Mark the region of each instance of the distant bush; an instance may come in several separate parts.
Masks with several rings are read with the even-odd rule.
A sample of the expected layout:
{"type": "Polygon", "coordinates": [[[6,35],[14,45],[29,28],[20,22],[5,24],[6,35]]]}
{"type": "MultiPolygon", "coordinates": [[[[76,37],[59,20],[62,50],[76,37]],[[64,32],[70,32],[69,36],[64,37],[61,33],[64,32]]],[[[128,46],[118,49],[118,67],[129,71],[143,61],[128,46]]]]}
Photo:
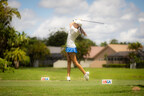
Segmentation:
{"type": "Polygon", "coordinates": [[[144,62],[142,62],[137,64],[136,63],[136,68],[144,68],[144,62]]]}
{"type": "Polygon", "coordinates": [[[7,71],[5,70],[10,70],[14,72],[14,69],[11,67],[9,66],[13,63],[11,62],[10,62],[4,59],[0,58],[0,70],[3,72],[7,71]]]}
{"type": "Polygon", "coordinates": [[[103,64],[103,67],[110,68],[110,67],[113,68],[123,68],[128,67],[128,64],[103,64]]]}

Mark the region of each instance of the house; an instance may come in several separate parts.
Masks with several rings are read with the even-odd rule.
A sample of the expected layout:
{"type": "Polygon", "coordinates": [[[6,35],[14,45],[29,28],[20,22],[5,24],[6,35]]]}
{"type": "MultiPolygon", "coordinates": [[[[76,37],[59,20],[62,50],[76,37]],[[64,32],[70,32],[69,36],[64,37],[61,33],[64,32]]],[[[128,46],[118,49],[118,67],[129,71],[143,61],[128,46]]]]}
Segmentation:
{"type": "Polygon", "coordinates": [[[55,61],[56,62],[58,60],[62,59],[65,57],[61,54],[62,48],[60,47],[50,46],[46,47],[50,50],[50,55],[47,55],[45,58],[45,59],[39,61],[39,66],[52,67],[55,61]]]}
{"type": "Polygon", "coordinates": [[[86,61],[89,61],[89,67],[94,67],[101,68],[103,63],[104,65],[106,62],[100,59],[103,59],[101,58],[100,57],[97,63],[96,56],[98,56],[100,53],[105,47],[93,46],[91,46],[91,51],[90,49],[89,55],[85,56],[86,61]],[[96,67],[95,65],[96,63],[96,67]],[[91,61],[91,62],[90,63],[90,61],[91,61]]]}
{"type": "MultiPolygon", "coordinates": [[[[106,59],[107,57],[108,56],[114,54],[118,52],[131,51],[128,49],[128,45],[115,44],[111,44],[109,45],[104,48],[101,49],[103,50],[101,50],[96,54],[94,55],[92,59],[93,59],[93,61],[90,65],[90,67],[102,68],[103,63],[104,64],[107,64],[108,63],[106,59]]],[[[89,60],[89,57],[88,58],[89,60]]]]}
{"type": "MultiPolygon", "coordinates": [[[[82,67],[87,67],[98,68],[102,68],[103,63],[104,64],[115,63],[123,63],[127,60],[127,56],[130,51],[128,48],[128,45],[115,44],[111,44],[105,47],[93,46],[91,46],[91,51],[90,49],[89,55],[83,57],[87,60],[83,61],[80,62],[80,63],[82,67]],[[109,60],[111,60],[110,58],[115,58],[115,56],[121,56],[125,57],[122,59],[117,57],[119,61],[115,61],[116,62],[112,61],[109,60]],[[109,57],[109,59],[108,61],[106,58],[109,57]],[[124,59],[124,61],[120,61],[121,60],[123,60],[124,59]]],[[[55,62],[54,63],[53,67],[58,68],[66,68],[67,66],[67,61],[65,60],[59,59],[61,60],[59,60],[55,62]]],[[[72,66],[70,67],[73,67],[73,63],[72,66]]]]}
{"type": "Polygon", "coordinates": [[[107,64],[128,64],[130,61],[129,55],[131,51],[120,51],[122,52],[117,52],[113,54],[107,56],[107,64]]]}
{"type": "Polygon", "coordinates": [[[91,49],[88,55],[84,56],[84,58],[88,59],[93,60],[95,56],[105,48],[105,47],[92,46],[91,45],[91,49]]]}

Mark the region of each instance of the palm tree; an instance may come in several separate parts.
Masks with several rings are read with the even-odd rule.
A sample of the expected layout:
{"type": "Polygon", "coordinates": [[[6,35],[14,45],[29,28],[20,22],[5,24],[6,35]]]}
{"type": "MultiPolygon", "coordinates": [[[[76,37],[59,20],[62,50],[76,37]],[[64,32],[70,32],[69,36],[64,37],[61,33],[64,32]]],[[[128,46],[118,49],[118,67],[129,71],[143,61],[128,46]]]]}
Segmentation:
{"type": "Polygon", "coordinates": [[[136,68],[136,63],[140,62],[140,59],[136,56],[138,55],[138,51],[141,47],[142,49],[142,47],[141,43],[137,42],[135,42],[128,45],[128,47],[129,50],[135,51],[136,52],[131,52],[129,55],[129,56],[131,60],[130,60],[132,64],[131,63],[132,68],[136,68]]]}
{"type": "Polygon", "coordinates": [[[128,49],[133,50],[135,50],[137,53],[139,49],[142,48],[142,47],[141,43],[138,42],[134,43],[136,42],[132,43],[128,45],[128,49]]]}
{"type": "Polygon", "coordinates": [[[25,61],[27,57],[25,52],[22,50],[18,48],[12,48],[11,51],[7,51],[5,54],[5,58],[8,60],[12,60],[14,62],[16,70],[17,69],[19,68],[19,62],[21,61],[25,61]]]}
{"type": "Polygon", "coordinates": [[[5,50],[10,50],[11,46],[8,45],[11,44],[15,44],[13,43],[9,43],[9,41],[12,41],[17,39],[12,39],[17,35],[14,28],[11,26],[10,25],[10,24],[12,20],[13,16],[15,16],[19,18],[21,18],[20,14],[16,8],[12,8],[8,6],[8,2],[7,1],[9,0],[0,0],[0,57],[2,57],[3,59],[4,55],[3,57],[5,50]]]}
{"type": "Polygon", "coordinates": [[[1,17],[0,22],[1,23],[5,26],[8,25],[10,25],[11,20],[12,22],[12,18],[15,14],[16,17],[21,18],[21,16],[17,9],[18,8],[12,8],[8,6],[8,4],[7,0],[1,0],[0,3],[0,19],[1,17]]]}
{"type": "Polygon", "coordinates": [[[16,35],[14,39],[16,39],[11,41],[10,40],[9,44],[14,44],[10,46],[17,47],[21,48],[27,44],[28,44],[29,38],[27,38],[25,33],[23,31],[21,35],[21,33],[16,31],[18,34],[19,35],[16,35]]]}

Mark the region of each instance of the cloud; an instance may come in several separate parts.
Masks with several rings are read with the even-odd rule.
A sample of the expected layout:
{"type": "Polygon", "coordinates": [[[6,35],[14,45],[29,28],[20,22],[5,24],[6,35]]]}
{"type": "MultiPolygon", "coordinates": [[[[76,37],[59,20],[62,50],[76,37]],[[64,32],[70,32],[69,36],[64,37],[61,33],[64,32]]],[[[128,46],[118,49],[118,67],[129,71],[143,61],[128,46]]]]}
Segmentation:
{"type": "Polygon", "coordinates": [[[16,17],[13,18],[12,25],[15,26],[16,30],[21,31],[19,32],[24,31],[30,30],[38,23],[38,19],[34,11],[30,9],[25,9],[21,11],[20,10],[21,18],[21,19],[16,18],[16,17]]]}
{"type": "Polygon", "coordinates": [[[138,21],[141,23],[143,23],[144,21],[144,12],[141,12],[139,15],[138,21]]]}
{"type": "Polygon", "coordinates": [[[42,7],[51,9],[49,8],[52,8],[53,9],[55,13],[52,15],[56,15],[54,17],[48,18],[40,25],[34,33],[33,36],[44,37],[48,36],[49,33],[48,30],[53,29],[57,29],[61,27],[66,27],[68,30],[68,23],[70,23],[71,22],[73,18],[80,18],[88,20],[96,21],[105,23],[105,25],[94,24],[94,23],[83,22],[83,27],[87,33],[88,34],[88,38],[92,39],[94,41],[99,44],[100,42],[107,41],[107,42],[112,39],[114,38],[119,40],[120,41],[131,41],[140,40],[138,35],[135,34],[141,33],[144,30],[142,26],[141,28],[138,23],[144,21],[144,14],[142,13],[140,13],[139,9],[132,3],[126,3],[125,0],[94,0],[92,4],[88,4],[85,0],[51,0],[41,0],[39,4],[42,7]]]}
{"type": "Polygon", "coordinates": [[[139,18],[139,22],[144,22],[144,18],[139,18]]]}
{"type": "Polygon", "coordinates": [[[20,8],[21,4],[21,3],[16,0],[9,0],[8,3],[8,5],[12,7],[13,8],[20,8]]]}
{"type": "Polygon", "coordinates": [[[94,16],[100,16],[105,17],[112,16],[112,17],[120,15],[120,9],[124,7],[125,5],[125,4],[124,0],[108,0],[110,1],[102,0],[95,0],[91,6],[90,5],[89,12],[94,16]]]}
{"type": "Polygon", "coordinates": [[[125,41],[134,42],[136,38],[135,37],[136,32],[137,34],[138,29],[136,28],[132,28],[134,29],[131,29],[126,32],[121,32],[120,35],[121,41],[125,41]]]}
{"type": "Polygon", "coordinates": [[[53,18],[45,20],[45,21],[41,24],[40,25],[31,36],[35,36],[43,38],[49,37],[47,36],[52,32],[54,32],[61,29],[62,28],[66,28],[67,31],[69,27],[69,21],[70,23],[71,19],[67,17],[60,17],[62,18],[57,17],[53,17],[53,18]]]}
{"type": "Polygon", "coordinates": [[[130,20],[134,17],[133,16],[132,14],[124,14],[121,18],[121,19],[126,20],[130,20]]]}
{"type": "Polygon", "coordinates": [[[47,18],[42,21],[32,9],[25,9],[20,12],[22,16],[21,20],[15,19],[17,18],[14,19],[12,24],[15,26],[18,31],[35,31],[31,34],[28,35],[32,36],[36,36],[41,38],[48,37],[50,33],[56,31],[61,29],[59,28],[65,28],[67,32],[69,29],[69,23],[75,18],[81,18],[87,20],[96,21],[106,23],[103,25],[94,23],[84,22],[83,20],[83,28],[88,35],[87,37],[96,42],[96,44],[100,44],[100,43],[105,41],[109,42],[110,40],[114,38],[121,42],[122,41],[128,41],[132,42],[135,41],[139,41],[144,44],[144,38],[143,40],[144,32],[144,12],[142,12],[132,3],[128,3],[124,1],[126,0],[94,0],[93,3],[89,4],[84,0],[40,0],[39,5],[39,6],[50,10],[52,9],[53,11],[50,15],[52,16],[47,18]]]}
{"type": "Polygon", "coordinates": [[[40,6],[47,8],[56,8],[64,6],[65,7],[72,7],[72,6],[77,4],[77,1],[79,1],[78,2],[82,0],[74,0],[73,1],[71,0],[70,1],[66,0],[41,0],[40,2],[40,6]]]}
{"type": "Polygon", "coordinates": [[[56,15],[57,14],[66,14],[64,15],[68,14],[75,15],[79,13],[83,13],[87,11],[88,7],[88,3],[84,0],[41,0],[39,4],[41,7],[48,8],[53,8],[56,15]]]}
{"type": "Polygon", "coordinates": [[[136,36],[139,40],[140,41],[144,41],[144,23],[141,23],[138,29],[139,29],[139,30],[138,34],[135,34],[135,38],[136,36]]]}

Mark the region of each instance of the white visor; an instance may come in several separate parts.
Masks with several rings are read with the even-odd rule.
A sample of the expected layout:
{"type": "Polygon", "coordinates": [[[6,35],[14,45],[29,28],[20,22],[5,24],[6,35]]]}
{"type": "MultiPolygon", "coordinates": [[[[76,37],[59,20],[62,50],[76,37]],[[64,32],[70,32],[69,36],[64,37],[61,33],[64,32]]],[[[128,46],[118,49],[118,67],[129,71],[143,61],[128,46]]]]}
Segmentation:
{"type": "Polygon", "coordinates": [[[74,19],[73,22],[79,24],[81,27],[82,25],[82,23],[80,19],[74,19]]]}

